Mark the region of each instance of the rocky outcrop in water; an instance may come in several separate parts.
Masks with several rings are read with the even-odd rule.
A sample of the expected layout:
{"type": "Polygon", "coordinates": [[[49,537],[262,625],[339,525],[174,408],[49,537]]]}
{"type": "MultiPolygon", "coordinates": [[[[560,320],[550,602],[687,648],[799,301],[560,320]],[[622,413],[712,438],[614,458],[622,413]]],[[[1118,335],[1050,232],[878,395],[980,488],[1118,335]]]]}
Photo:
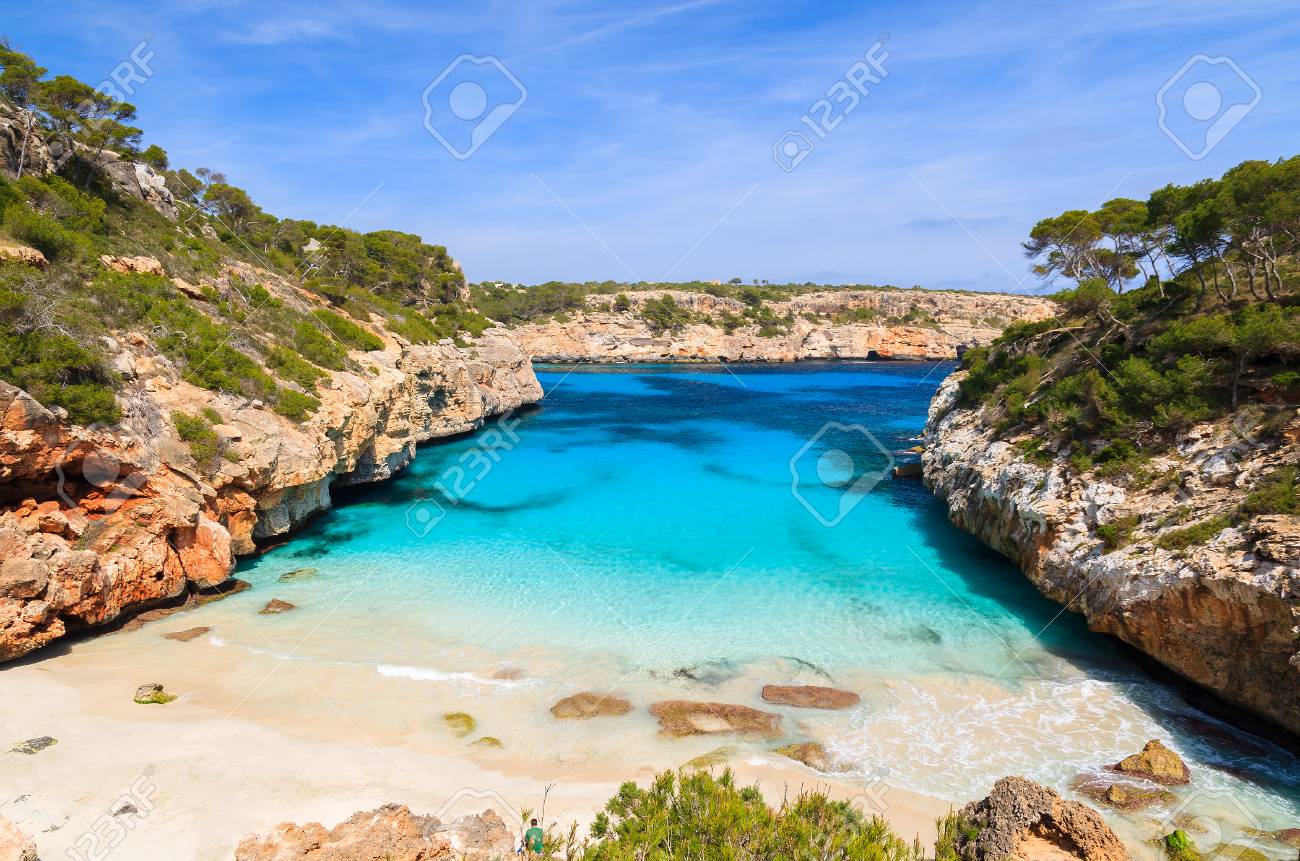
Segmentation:
{"type": "Polygon", "coordinates": [[[986,799],[968,804],[957,814],[964,827],[957,834],[955,848],[964,861],[1058,861],[1072,858],[1081,861],[1128,861],[1131,855],[1097,812],[1079,802],[1065,800],[1052,790],[1020,777],[1007,777],[998,781],[986,799]]]}
{"type": "Polygon", "coordinates": [[[922,457],[926,484],[947,504],[951,520],[1015,561],[1041,592],[1085,617],[1092,629],[1114,635],[1228,702],[1258,714],[1295,733],[1300,733],[1300,517],[1277,515],[1250,518],[1239,514],[1241,502],[1265,477],[1299,460],[1300,420],[1294,416],[1280,436],[1257,434],[1251,421],[1208,423],[1192,427],[1167,454],[1153,458],[1144,471],[1155,477],[1148,483],[1111,481],[1093,471],[1080,476],[1060,459],[1039,463],[1021,454],[1028,438],[1004,438],[980,410],[957,407],[959,372],[944,381],[930,408],[922,457]],[[1222,518],[1198,540],[1170,541],[1190,525],[1212,523],[1222,518]]]}
{"type": "MultiPolygon", "coordinates": [[[[318,384],[319,409],[304,422],[289,421],[260,402],[191,386],[144,332],[124,332],[105,337],[113,368],[127,380],[119,397],[126,418],[113,428],[72,426],[61,411],[47,409],[18,388],[0,381],[0,661],[21,656],[75,631],[104,625],[155,605],[183,600],[191,591],[215,586],[228,579],[236,556],[254,552],[257,540],[283,535],[331,505],[331,488],[384,480],[414,459],[417,443],[479,429],[487,420],[538,400],[542,393],[527,356],[509,334],[498,327],[462,349],[448,341],[429,346],[413,345],[382,332],[383,349],[354,354],[356,370],[334,371],[318,384]],[[171,424],[173,411],[192,415],[215,410],[223,457],[199,464],[171,424]]],[[[234,278],[261,285],[286,301],[305,301],[296,286],[270,272],[239,263],[206,287],[219,292],[234,278]]]]}
{"type": "Polygon", "coordinates": [[[1054,313],[1054,303],[1036,297],[915,290],[856,290],[812,292],[781,302],[766,302],[772,314],[793,319],[789,332],[760,336],[758,325],[741,325],[727,332],[722,314],[740,315],[747,307],[737,299],[683,291],[656,290],[628,292],[629,310],[613,311],[608,296],[588,296],[585,308],[568,320],[525,324],[512,330],[528,352],[540,361],[605,363],[676,361],[779,362],[814,359],[955,359],[963,348],[990,342],[1011,322],[1045,319],[1054,313]],[[676,330],[658,331],[639,315],[647,300],[671,296],[690,321],[676,330]]]}

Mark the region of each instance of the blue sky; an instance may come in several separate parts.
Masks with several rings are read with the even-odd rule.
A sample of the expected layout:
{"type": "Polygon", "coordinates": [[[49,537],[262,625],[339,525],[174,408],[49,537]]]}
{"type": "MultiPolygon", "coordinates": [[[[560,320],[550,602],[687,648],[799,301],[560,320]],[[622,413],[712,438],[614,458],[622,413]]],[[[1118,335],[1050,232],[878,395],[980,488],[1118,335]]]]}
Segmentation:
{"type": "MultiPolygon", "coordinates": [[[[1219,173],[1243,159],[1284,157],[1300,151],[1300,17],[1288,3],[863,3],[745,0],[664,0],[663,5],[614,2],[343,3],[327,0],[298,5],[269,2],[114,3],[73,0],[58,14],[32,3],[6,9],[0,31],[55,71],[99,82],[147,36],[154,74],[132,94],[148,142],[164,146],[175,164],[218,168],[273,213],[366,230],[395,227],[447,245],[473,280],[763,278],[773,281],[862,282],[972,289],[1038,290],[1018,245],[1037,218],[1219,173]],[[1157,126],[1156,93],[1194,54],[1231,57],[1260,89],[1260,101],[1202,161],[1190,160],[1157,126]],[[422,93],[461,54],[498,57],[528,92],[525,101],[469,159],[453,159],[425,128],[422,93]],[[772,145],[804,115],[883,36],[888,76],[789,174],[774,164],[772,145]]],[[[1222,66],[1193,68],[1172,90],[1174,96],[1208,75],[1229,104],[1251,97],[1251,88],[1222,66]]],[[[497,81],[487,96],[498,101],[513,85],[497,81]]],[[[1186,120],[1186,101],[1176,97],[1172,117],[1186,120]]]]}

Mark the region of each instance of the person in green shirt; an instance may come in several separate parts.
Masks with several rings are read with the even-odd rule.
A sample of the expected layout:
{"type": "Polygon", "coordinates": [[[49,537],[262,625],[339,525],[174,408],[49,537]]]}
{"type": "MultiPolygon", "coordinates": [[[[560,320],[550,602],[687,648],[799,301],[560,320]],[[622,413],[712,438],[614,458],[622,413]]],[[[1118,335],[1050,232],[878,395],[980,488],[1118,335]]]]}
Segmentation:
{"type": "Polygon", "coordinates": [[[538,819],[531,819],[531,827],[525,832],[524,839],[524,848],[530,852],[539,854],[543,851],[544,833],[538,824],[538,819]]]}

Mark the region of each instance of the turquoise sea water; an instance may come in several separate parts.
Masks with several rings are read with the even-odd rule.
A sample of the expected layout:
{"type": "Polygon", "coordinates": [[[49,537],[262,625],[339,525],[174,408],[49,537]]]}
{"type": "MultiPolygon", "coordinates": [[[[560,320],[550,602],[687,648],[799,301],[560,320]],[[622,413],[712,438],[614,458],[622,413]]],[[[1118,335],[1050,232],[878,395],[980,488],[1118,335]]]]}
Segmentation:
{"type": "MultiPolygon", "coordinates": [[[[238,608],[276,595],[300,606],[292,617],[294,658],[364,665],[398,678],[492,688],[534,683],[551,692],[610,686],[644,697],[726,698],[764,681],[822,681],[863,691],[864,707],[829,719],[821,736],[848,768],[940,797],[968,799],[1002,773],[1024,773],[1067,789],[1071,779],[1161,736],[1183,752],[1202,776],[1203,806],[1243,803],[1250,813],[1231,816],[1232,827],[1281,827],[1300,816],[1296,760],[1200,716],[1074,615],[1041,597],[1010,562],[948,523],[943,508],[917,480],[873,479],[915,442],[946,364],[808,364],[789,366],[705,366],[543,367],[538,375],[547,393],[540,407],[461,439],[424,447],[409,470],[389,483],[354,491],[290,542],[244,565],[240,573],[258,588],[226,603],[238,608]],[[492,670],[515,666],[523,681],[497,682],[492,670]],[[281,574],[302,567],[314,575],[282,583],[281,574]]],[[[223,636],[223,644],[259,648],[256,637],[223,636]]]]}

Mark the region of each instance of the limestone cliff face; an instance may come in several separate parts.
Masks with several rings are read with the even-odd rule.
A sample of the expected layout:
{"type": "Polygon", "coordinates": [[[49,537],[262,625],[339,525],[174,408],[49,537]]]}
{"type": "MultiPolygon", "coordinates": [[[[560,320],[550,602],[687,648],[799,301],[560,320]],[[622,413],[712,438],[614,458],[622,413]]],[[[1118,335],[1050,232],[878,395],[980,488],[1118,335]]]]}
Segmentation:
{"type": "Polygon", "coordinates": [[[1252,711],[1295,733],[1300,733],[1300,518],[1285,516],[1246,517],[1236,513],[1243,499],[1267,473],[1300,460],[1300,419],[1294,418],[1279,440],[1256,440],[1248,423],[1207,423],[1191,429],[1170,454],[1154,459],[1149,472],[1162,478],[1143,488],[1124,488],[1091,474],[1077,476],[1059,462],[1044,466],[1024,459],[1011,440],[1002,440],[978,410],[956,407],[960,372],[946,379],[933,401],[925,433],[924,476],[928,486],[947,503],[952,521],[1014,560],[1042,593],[1084,616],[1092,629],[1112,634],[1231,703],[1252,711]],[[1180,550],[1162,549],[1156,540],[1174,529],[1227,514],[1232,524],[1204,542],[1180,550]],[[1097,530],[1108,524],[1133,525],[1127,544],[1109,550],[1097,530]]]}
{"type": "MultiPolygon", "coordinates": [[[[15,387],[0,382],[0,661],[18,657],[76,630],[105,624],[132,612],[227,580],[236,555],[254,551],[254,540],[284,534],[330,505],[330,487],[388,479],[412,460],[417,443],[476,429],[491,417],[539,400],[542,393],[526,354],[504,329],[491,329],[468,347],[411,345],[375,329],[385,342],[382,350],[351,354],[357,370],[332,372],[319,386],[320,409],[303,423],[290,422],[256,401],[195,388],[156,350],[147,334],[132,332],[106,338],[114,369],[128,380],[120,399],[127,417],[114,428],[74,427],[15,387]],[[221,415],[215,429],[225,455],[212,463],[198,464],[171,424],[172,411],[194,415],[206,408],[221,415]]],[[[295,285],[239,263],[225,278],[254,277],[287,301],[295,285]]]]}
{"type": "Polygon", "coordinates": [[[962,348],[991,342],[1010,322],[1039,320],[1053,316],[1054,303],[1036,297],[912,290],[825,291],[800,295],[784,302],[768,302],[768,307],[778,316],[794,315],[790,332],[762,337],[756,325],[739,326],[729,333],[722,325],[721,314],[741,314],[746,306],[738,300],[698,293],[660,290],[627,293],[631,308],[621,313],[610,309],[611,296],[588,296],[586,308],[567,321],[524,324],[512,332],[537,360],[564,362],[749,361],[791,361],[809,359],[954,359],[962,348]],[[656,332],[639,314],[647,299],[670,295],[691,321],[675,331],[656,332]],[[868,322],[843,322],[855,314],[873,318],[868,322]]]}

